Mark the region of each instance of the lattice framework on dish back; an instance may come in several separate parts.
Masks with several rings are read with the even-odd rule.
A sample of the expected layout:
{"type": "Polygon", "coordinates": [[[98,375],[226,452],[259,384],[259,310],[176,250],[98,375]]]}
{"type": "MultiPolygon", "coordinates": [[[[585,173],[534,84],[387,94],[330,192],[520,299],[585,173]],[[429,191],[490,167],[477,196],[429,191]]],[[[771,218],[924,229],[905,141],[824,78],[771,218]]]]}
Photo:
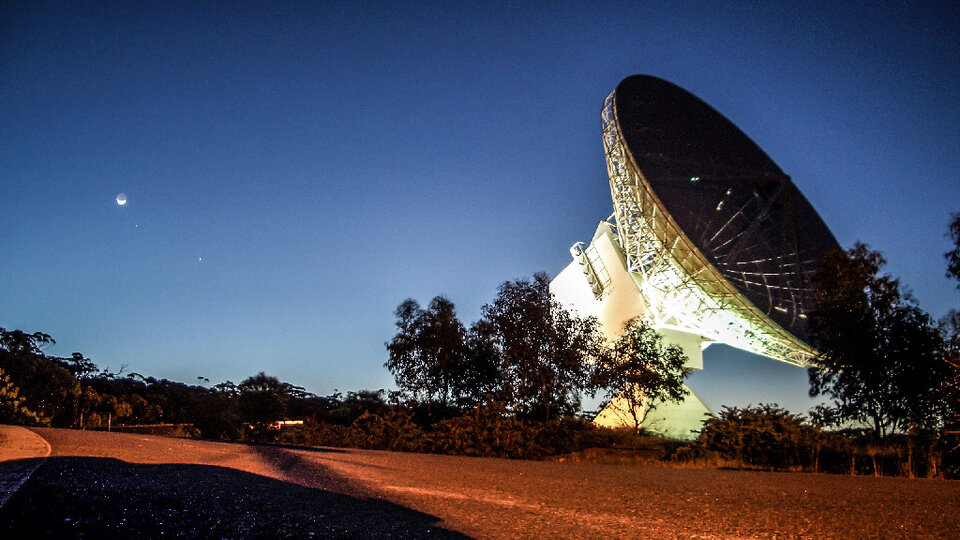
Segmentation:
{"type": "Polygon", "coordinates": [[[655,326],[672,328],[701,335],[706,339],[723,343],[767,357],[802,367],[809,366],[817,352],[778,325],[757,308],[713,267],[665,210],[630,154],[618,125],[614,91],[606,98],[602,114],[604,146],[616,224],[617,239],[626,256],[628,270],[635,274],[640,291],[649,310],[648,315],[655,326]]]}

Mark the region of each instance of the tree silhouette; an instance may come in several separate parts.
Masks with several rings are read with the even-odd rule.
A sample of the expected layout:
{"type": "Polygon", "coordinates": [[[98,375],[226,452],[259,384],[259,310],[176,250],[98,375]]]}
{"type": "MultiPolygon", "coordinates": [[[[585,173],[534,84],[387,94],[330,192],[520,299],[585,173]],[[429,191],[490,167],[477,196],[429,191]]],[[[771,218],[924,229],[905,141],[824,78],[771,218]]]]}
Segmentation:
{"type": "Polygon", "coordinates": [[[948,233],[955,248],[945,254],[947,261],[947,277],[951,277],[957,280],[957,286],[960,290],[960,212],[952,214],[952,220],[949,226],[948,233]]]}
{"type": "Polygon", "coordinates": [[[464,374],[468,357],[466,339],[466,331],[456,315],[454,304],[442,296],[437,296],[430,303],[427,309],[422,309],[416,301],[409,299],[400,304],[396,311],[398,332],[387,346],[389,358],[385,365],[392,372],[399,387],[428,403],[438,400],[445,408],[456,395],[460,387],[458,383],[464,374]]]}
{"type": "Polygon", "coordinates": [[[696,442],[698,448],[749,464],[780,469],[801,465],[809,455],[809,463],[816,469],[820,429],[807,423],[801,416],[791,413],[775,404],[761,404],[744,408],[723,406],[719,414],[706,420],[696,442]]]}
{"type": "Polygon", "coordinates": [[[267,425],[275,421],[284,419],[287,412],[287,405],[290,398],[288,386],[277,378],[261,372],[256,375],[247,378],[238,385],[239,394],[238,399],[239,412],[243,421],[253,424],[262,431],[267,425]]]}
{"type": "Polygon", "coordinates": [[[641,319],[635,318],[625,323],[623,333],[608,347],[595,366],[590,386],[595,390],[606,390],[606,398],[622,399],[628,410],[635,432],[638,432],[648,414],[663,402],[680,402],[689,393],[682,383],[688,372],[684,368],[687,358],[679,347],[663,345],[661,336],[641,319]]]}
{"type": "Polygon", "coordinates": [[[502,396],[504,384],[501,358],[495,342],[495,329],[489,321],[481,320],[474,323],[467,332],[466,341],[466,362],[455,384],[458,405],[462,408],[471,408],[482,404],[487,398],[492,396],[497,401],[503,401],[502,396]]]}
{"type": "Polygon", "coordinates": [[[32,334],[27,334],[20,330],[14,330],[8,331],[4,328],[0,328],[0,348],[13,355],[22,355],[43,356],[43,347],[55,343],[51,336],[38,331],[32,334]]]}
{"type": "Polygon", "coordinates": [[[76,402],[81,390],[80,384],[67,368],[57,360],[46,357],[43,351],[44,347],[55,342],[48,334],[40,332],[28,334],[20,330],[7,330],[0,327],[0,366],[19,389],[19,395],[23,397],[27,406],[40,417],[57,425],[69,425],[73,422],[76,402]]]}
{"type": "MultiPolygon", "coordinates": [[[[946,344],[944,360],[948,374],[946,388],[947,400],[950,410],[947,432],[955,437],[960,436],[960,312],[952,308],[940,321],[941,330],[946,344]]],[[[944,254],[947,261],[947,276],[957,280],[957,288],[960,289],[960,213],[954,213],[947,233],[954,245],[954,249],[944,254]]],[[[960,449],[960,442],[955,440],[954,452],[960,449]]]]}
{"type": "Polygon", "coordinates": [[[42,423],[41,417],[27,407],[25,403],[25,398],[20,395],[20,391],[11,380],[9,376],[5,374],[2,368],[0,368],[0,424],[38,424],[42,423]]]}
{"type": "Polygon", "coordinates": [[[56,358],[60,363],[66,366],[75,377],[82,380],[92,378],[98,374],[99,370],[96,364],[79,352],[73,352],[70,358],[56,358]]]}
{"type": "Polygon", "coordinates": [[[483,307],[484,319],[489,322],[494,342],[500,356],[504,376],[505,390],[514,408],[529,415],[541,414],[546,422],[555,414],[571,414],[579,408],[579,390],[585,386],[589,370],[588,359],[596,355],[602,342],[596,318],[581,319],[564,309],[549,291],[549,278],[543,273],[536,273],[531,280],[508,281],[501,286],[494,302],[483,307]]]}
{"type": "Polygon", "coordinates": [[[840,420],[869,423],[879,436],[912,428],[927,429],[936,427],[943,416],[942,383],[945,377],[944,364],[941,360],[942,338],[928,315],[918,308],[911,297],[901,293],[898,281],[880,272],[885,263],[881,255],[858,242],[851,250],[830,252],[813,276],[815,291],[815,307],[809,315],[809,325],[814,346],[820,351],[816,366],[808,370],[812,396],[824,394],[831,397],[840,420]]]}

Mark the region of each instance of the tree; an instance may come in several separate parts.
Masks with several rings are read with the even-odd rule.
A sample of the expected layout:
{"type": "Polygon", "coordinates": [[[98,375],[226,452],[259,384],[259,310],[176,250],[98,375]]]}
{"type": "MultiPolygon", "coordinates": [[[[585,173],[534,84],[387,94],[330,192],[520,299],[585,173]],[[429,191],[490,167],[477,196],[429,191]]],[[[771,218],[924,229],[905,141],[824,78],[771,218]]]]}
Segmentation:
{"type": "Polygon", "coordinates": [[[945,254],[947,261],[947,277],[952,277],[958,281],[957,287],[960,289],[960,212],[952,214],[952,220],[949,226],[949,230],[948,234],[955,248],[945,254]]]}
{"type": "Polygon", "coordinates": [[[9,331],[0,327],[0,366],[19,389],[19,395],[25,399],[25,405],[42,417],[49,419],[53,426],[66,426],[72,423],[77,399],[80,393],[80,384],[67,368],[56,360],[46,356],[43,351],[44,347],[55,342],[48,334],[40,332],[28,334],[20,330],[9,331]]]}
{"type": "Polygon", "coordinates": [[[99,371],[96,364],[79,352],[73,352],[70,358],[55,358],[58,362],[67,367],[70,372],[78,379],[83,380],[91,379],[97,375],[99,371]]]}
{"type": "Polygon", "coordinates": [[[455,383],[458,406],[462,408],[473,408],[481,405],[489,398],[501,401],[504,386],[501,357],[495,343],[495,329],[489,321],[481,320],[474,323],[468,330],[466,338],[466,361],[460,374],[455,383]]]}
{"type": "MultiPolygon", "coordinates": [[[[210,390],[204,389],[188,393],[187,397],[190,409],[190,421],[200,432],[203,437],[208,438],[231,440],[239,438],[243,430],[239,412],[239,394],[234,384],[228,381],[210,390]],[[228,387],[232,387],[233,392],[223,389],[228,387]]],[[[255,407],[259,399],[252,397],[248,386],[248,394],[245,400],[245,406],[249,409],[255,407]]],[[[282,404],[277,409],[269,412],[272,414],[283,413],[282,404]]],[[[275,417],[268,420],[258,417],[258,421],[269,422],[283,418],[275,417]]],[[[278,387],[278,393],[283,391],[278,387]]],[[[266,401],[274,401],[267,399],[262,399],[266,401]]]]}
{"type": "Polygon", "coordinates": [[[591,387],[594,391],[604,389],[608,398],[616,398],[624,400],[634,427],[634,432],[638,432],[648,414],[662,403],[669,402],[678,403],[689,392],[682,382],[689,372],[682,367],[688,360],[680,347],[664,345],[660,334],[641,319],[635,318],[625,323],[623,333],[609,346],[594,368],[591,387]]]}
{"type": "Polygon", "coordinates": [[[102,401],[102,395],[90,386],[82,386],[80,391],[76,399],[75,412],[76,416],[74,420],[75,426],[82,429],[86,427],[87,422],[92,414],[97,411],[102,401]]]}
{"type": "Polygon", "coordinates": [[[25,400],[20,394],[20,390],[14,385],[9,376],[5,374],[2,368],[0,368],[0,424],[27,424],[31,425],[43,423],[43,419],[24,404],[25,400]]]}
{"type": "MultiPolygon", "coordinates": [[[[956,310],[950,310],[940,323],[943,336],[946,344],[945,351],[945,361],[948,374],[947,381],[947,393],[948,403],[951,409],[948,434],[960,435],[960,313],[956,310]]],[[[957,280],[957,286],[960,290],[960,212],[953,214],[948,233],[954,244],[954,249],[944,254],[947,261],[947,277],[951,277],[957,280]]],[[[954,450],[960,449],[959,443],[954,450]]]]}
{"type": "Polygon", "coordinates": [[[706,420],[696,442],[696,447],[702,451],[713,452],[748,464],[779,469],[800,465],[809,457],[809,464],[817,469],[818,438],[821,434],[820,429],[807,423],[801,416],[790,413],[776,404],[762,404],[756,407],[737,408],[724,406],[718,415],[706,420]]]}
{"type": "Polygon", "coordinates": [[[35,356],[43,356],[42,350],[45,346],[56,343],[51,337],[52,336],[38,331],[32,334],[27,334],[20,330],[16,330],[8,331],[4,328],[0,327],[0,348],[12,354],[27,354],[35,356]]]}
{"type": "Polygon", "coordinates": [[[894,431],[935,428],[942,418],[943,400],[940,390],[944,375],[944,364],[939,357],[943,341],[929,316],[918,308],[910,296],[901,294],[898,281],[880,272],[885,263],[881,255],[858,242],[848,251],[830,252],[812,277],[815,290],[815,307],[809,315],[809,327],[813,344],[819,351],[815,366],[808,370],[812,396],[829,395],[841,420],[868,423],[880,437],[894,431]]]}
{"type": "Polygon", "coordinates": [[[960,448],[960,311],[951,310],[940,320],[940,326],[945,342],[944,361],[947,373],[946,378],[945,390],[948,412],[945,432],[953,437],[951,452],[957,452],[960,448]]]}
{"type": "Polygon", "coordinates": [[[288,386],[277,378],[261,372],[256,375],[246,379],[238,385],[239,394],[238,399],[239,412],[243,421],[253,424],[262,430],[272,422],[284,419],[287,412],[287,405],[290,397],[288,386]]]}
{"type": "Polygon", "coordinates": [[[949,405],[952,409],[950,427],[952,434],[960,435],[960,311],[950,310],[940,322],[941,331],[945,341],[945,362],[947,366],[947,378],[946,391],[949,405]]]}
{"type": "Polygon", "coordinates": [[[399,387],[429,403],[437,399],[445,408],[462,388],[458,384],[465,372],[467,358],[466,331],[456,315],[454,304],[442,296],[437,296],[430,303],[427,309],[422,309],[416,301],[409,299],[400,304],[396,311],[398,332],[386,346],[389,352],[389,359],[385,364],[394,376],[399,387]]]}
{"type": "Polygon", "coordinates": [[[505,392],[513,408],[528,415],[541,414],[546,422],[555,414],[573,414],[579,407],[579,391],[586,385],[589,368],[588,359],[596,355],[602,342],[596,318],[581,319],[564,309],[549,291],[549,280],[545,273],[536,273],[531,280],[519,280],[502,284],[494,303],[483,306],[483,317],[489,323],[504,375],[505,392]]]}

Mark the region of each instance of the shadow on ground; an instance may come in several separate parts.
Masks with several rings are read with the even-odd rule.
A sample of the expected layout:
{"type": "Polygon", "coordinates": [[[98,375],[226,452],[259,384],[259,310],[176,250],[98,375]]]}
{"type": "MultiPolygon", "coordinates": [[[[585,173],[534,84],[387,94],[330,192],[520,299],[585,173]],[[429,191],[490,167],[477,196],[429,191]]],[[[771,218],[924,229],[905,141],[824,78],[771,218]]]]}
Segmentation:
{"type": "MultiPolygon", "coordinates": [[[[51,457],[34,473],[33,477],[0,508],[0,538],[153,538],[157,537],[214,538],[467,538],[460,534],[441,528],[436,517],[378,499],[355,496],[216,466],[175,464],[134,464],[110,458],[71,457],[51,457]]],[[[292,472],[303,465],[296,460],[280,464],[281,468],[292,472]]]]}

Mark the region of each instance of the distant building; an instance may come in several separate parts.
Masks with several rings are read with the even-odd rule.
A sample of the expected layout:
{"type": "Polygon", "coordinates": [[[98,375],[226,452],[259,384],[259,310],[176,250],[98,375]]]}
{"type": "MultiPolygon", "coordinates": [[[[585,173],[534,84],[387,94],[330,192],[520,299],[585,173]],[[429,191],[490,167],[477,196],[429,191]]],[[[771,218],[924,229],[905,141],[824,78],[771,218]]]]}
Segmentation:
{"type": "MultiPolygon", "coordinates": [[[[268,430],[274,430],[278,431],[290,427],[299,426],[304,424],[304,420],[276,420],[265,425],[268,430]]],[[[248,424],[247,427],[252,430],[257,428],[254,424],[248,424]]]]}

